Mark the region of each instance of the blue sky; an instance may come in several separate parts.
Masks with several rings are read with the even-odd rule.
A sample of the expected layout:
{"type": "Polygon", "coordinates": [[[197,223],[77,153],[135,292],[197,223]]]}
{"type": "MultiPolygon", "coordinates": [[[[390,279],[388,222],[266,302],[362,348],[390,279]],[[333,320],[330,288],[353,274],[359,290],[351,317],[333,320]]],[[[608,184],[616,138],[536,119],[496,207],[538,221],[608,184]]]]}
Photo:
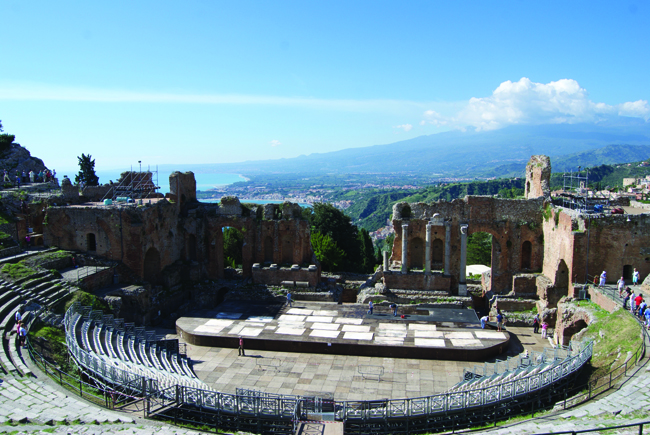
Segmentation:
{"type": "Polygon", "coordinates": [[[127,168],[141,160],[143,164],[184,163],[218,163],[277,158],[387,143],[456,128],[487,130],[518,123],[597,122],[608,117],[631,116],[649,120],[650,78],[650,5],[649,1],[583,2],[489,2],[276,1],[130,2],[59,2],[3,0],[0,4],[0,51],[4,63],[0,71],[0,117],[6,131],[58,172],[75,168],[78,154],[91,153],[100,169],[127,168]]]}

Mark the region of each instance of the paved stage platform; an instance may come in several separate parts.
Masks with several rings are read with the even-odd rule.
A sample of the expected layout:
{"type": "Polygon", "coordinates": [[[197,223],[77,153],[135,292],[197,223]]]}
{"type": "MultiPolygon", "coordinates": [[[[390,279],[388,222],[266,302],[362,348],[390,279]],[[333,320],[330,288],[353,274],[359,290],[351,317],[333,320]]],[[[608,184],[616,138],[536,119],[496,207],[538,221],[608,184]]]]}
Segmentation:
{"type": "Polygon", "coordinates": [[[395,317],[387,307],[375,308],[373,315],[368,315],[365,305],[307,302],[295,302],[291,308],[284,304],[269,305],[252,303],[245,301],[226,301],[213,310],[198,311],[190,317],[179,318],[176,323],[177,334],[185,341],[193,345],[232,348],[238,347],[239,336],[245,338],[245,349],[272,351],[424,359],[467,361],[483,361],[500,354],[507,349],[510,337],[508,333],[481,329],[480,324],[473,310],[448,309],[429,307],[417,310],[417,314],[406,314],[395,317]]]}

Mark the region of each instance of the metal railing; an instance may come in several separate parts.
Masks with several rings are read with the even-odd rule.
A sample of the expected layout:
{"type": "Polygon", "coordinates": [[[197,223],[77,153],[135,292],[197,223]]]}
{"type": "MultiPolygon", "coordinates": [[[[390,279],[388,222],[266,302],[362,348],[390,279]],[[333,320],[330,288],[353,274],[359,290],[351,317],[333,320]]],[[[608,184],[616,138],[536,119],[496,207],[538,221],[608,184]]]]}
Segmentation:
{"type": "MultiPolygon", "coordinates": [[[[555,399],[561,398],[566,385],[591,357],[593,350],[593,341],[582,344],[575,343],[572,352],[536,373],[480,388],[448,392],[426,397],[393,400],[328,402],[334,420],[346,422],[346,432],[365,432],[369,426],[376,426],[380,432],[410,433],[433,428],[460,428],[513,416],[511,412],[524,412],[547,407],[555,399]],[[466,417],[443,420],[460,414],[466,417]]],[[[221,427],[256,431],[268,424],[281,432],[289,433],[295,421],[306,419],[306,409],[313,407],[314,398],[264,394],[229,394],[195,386],[175,385],[149,377],[141,371],[134,373],[129,371],[127,366],[120,368],[79,346],[74,329],[82,312],[86,318],[91,316],[91,311],[74,305],[66,314],[64,321],[69,352],[79,366],[125,396],[144,397],[146,416],[161,415],[176,421],[211,422],[221,427]]]]}

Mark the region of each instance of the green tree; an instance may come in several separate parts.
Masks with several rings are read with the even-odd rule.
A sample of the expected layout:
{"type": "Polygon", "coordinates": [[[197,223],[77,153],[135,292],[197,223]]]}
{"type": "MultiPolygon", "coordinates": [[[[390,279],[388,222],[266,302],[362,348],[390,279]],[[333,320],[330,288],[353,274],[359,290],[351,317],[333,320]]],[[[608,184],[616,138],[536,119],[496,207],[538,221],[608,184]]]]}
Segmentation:
{"type": "Polygon", "coordinates": [[[342,262],[345,257],[345,253],[338,247],[336,243],[329,235],[318,232],[312,232],[311,239],[312,247],[317,258],[325,271],[334,271],[342,262]]]}
{"type": "Polygon", "coordinates": [[[324,235],[328,235],[345,254],[344,262],[339,263],[336,270],[343,270],[353,272],[359,272],[362,266],[360,245],[358,239],[358,231],[356,226],[352,225],[351,218],[330,204],[324,203],[316,203],[313,207],[313,213],[311,217],[311,222],[312,232],[318,232],[324,235]]]}
{"type": "Polygon", "coordinates": [[[95,161],[90,154],[86,155],[82,153],[82,155],[78,158],[78,162],[80,170],[78,174],[75,177],[75,184],[78,184],[82,182],[87,186],[97,186],[99,182],[99,178],[97,176],[95,172],[95,161]]]}
{"type": "Polygon", "coordinates": [[[226,265],[234,268],[242,264],[242,260],[243,256],[242,252],[244,239],[244,236],[242,232],[235,228],[230,227],[226,227],[223,232],[223,250],[225,263],[226,265]]]}
{"type": "Polygon", "coordinates": [[[468,236],[467,245],[467,265],[480,264],[488,266],[491,266],[492,236],[491,234],[484,232],[477,232],[468,236]]]}
{"type": "Polygon", "coordinates": [[[9,148],[13,143],[14,145],[15,135],[10,134],[2,133],[4,131],[3,128],[1,121],[0,122],[0,151],[4,151],[4,150],[9,148]]]}
{"type": "Polygon", "coordinates": [[[358,233],[358,239],[360,247],[361,253],[361,271],[364,273],[373,273],[376,264],[376,260],[374,247],[368,231],[362,228],[358,233]]]}

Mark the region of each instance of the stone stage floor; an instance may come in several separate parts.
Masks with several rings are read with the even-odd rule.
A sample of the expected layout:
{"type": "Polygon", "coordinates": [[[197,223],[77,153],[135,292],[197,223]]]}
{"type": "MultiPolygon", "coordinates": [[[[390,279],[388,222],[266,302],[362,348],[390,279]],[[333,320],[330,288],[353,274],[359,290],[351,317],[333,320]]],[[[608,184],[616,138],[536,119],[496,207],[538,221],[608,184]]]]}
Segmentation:
{"type": "Polygon", "coordinates": [[[508,333],[481,329],[474,310],[431,308],[419,309],[417,314],[393,315],[387,307],[376,308],[373,315],[368,315],[366,306],[355,304],[340,305],[335,303],[296,302],[292,308],[284,304],[271,305],[237,301],[226,301],[213,310],[198,311],[192,316],[179,318],[176,323],[178,333],[188,343],[206,346],[237,347],[239,336],[244,337],[245,347],[258,350],[291,351],[366,356],[398,356],[418,358],[471,360],[483,360],[498,353],[506,347],[509,339],[508,333]]]}
{"type": "MultiPolygon", "coordinates": [[[[444,392],[460,381],[465,368],[471,369],[478,363],[461,361],[323,354],[292,352],[283,352],[246,349],[246,357],[239,357],[237,348],[203,346],[187,343],[187,354],[192,359],[194,371],[201,380],[216,390],[234,394],[238,388],[250,389],[276,394],[318,396],[326,399],[345,400],[393,399],[419,397],[444,392]],[[360,369],[364,371],[382,368],[384,372],[379,379],[375,376],[362,376],[360,369]]],[[[511,338],[505,354],[487,360],[492,362],[527,351],[540,351],[549,345],[548,341],[542,340],[540,334],[533,334],[532,328],[509,327],[511,338]]],[[[157,332],[170,338],[184,339],[170,330],[160,330],[157,332]]],[[[320,306],[323,311],[331,308],[320,306]]]]}

